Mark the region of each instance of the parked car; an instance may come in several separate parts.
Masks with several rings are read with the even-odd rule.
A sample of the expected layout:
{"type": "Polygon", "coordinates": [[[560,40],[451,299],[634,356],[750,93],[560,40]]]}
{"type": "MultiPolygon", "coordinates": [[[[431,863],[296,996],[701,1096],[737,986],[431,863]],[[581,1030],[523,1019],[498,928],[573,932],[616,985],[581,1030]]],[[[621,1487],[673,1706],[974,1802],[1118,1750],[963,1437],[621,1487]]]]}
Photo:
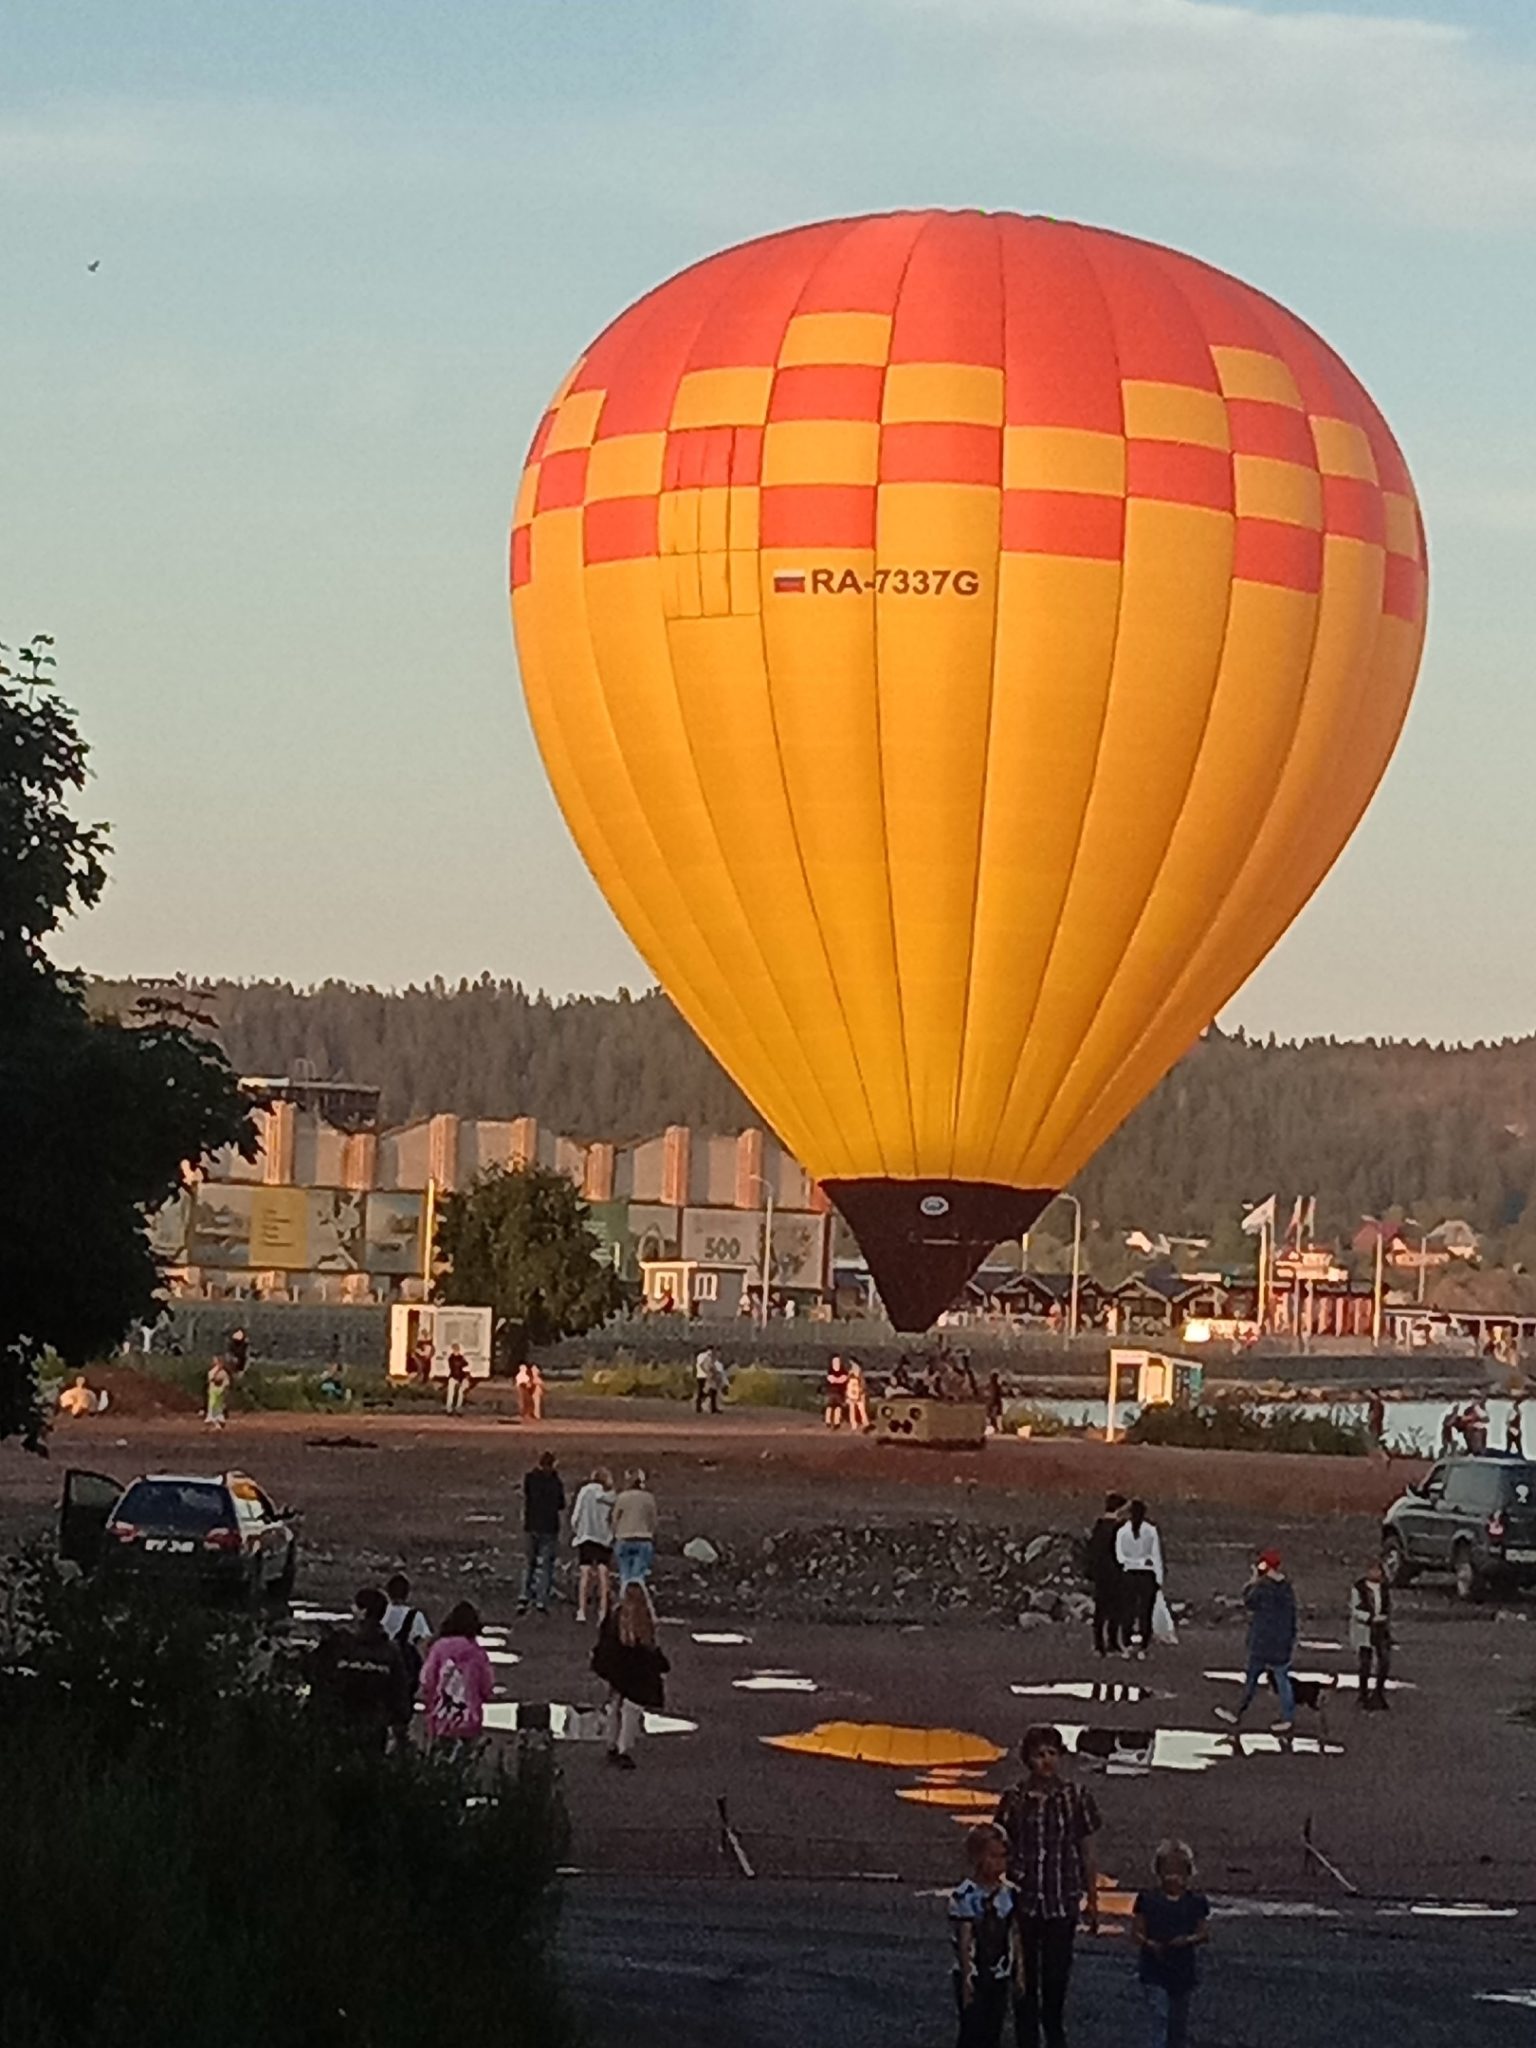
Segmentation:
{"type": "Polygon", "coordinates": [[[1423,1481],[1410,1487],[1385,1513],[1382,1535],[1382,1554],[1387,1579],[1395,1586],[1405,1585],[1423,1571],[1450,1571],[1459,1597],[1472,1602],[1490,1585],[1536,1584],[1536,1463],[1513,1453],[1488,1452],[1440,1460],[1423,1481]]]}
{"type": "Polygon", "coordinates": [[[149,1474],[126,1483],[107,1475],[74,1469],[65,1472],[59,1524],[59,1555],[106,1577],[190,1582],[208,1591],[228,1591],[254,1599],[267,1594],[288,1598],[295,1584],[298,1550],[295,1510],[280,1508],[246,1474],[196,1475],[149,1474]]]}

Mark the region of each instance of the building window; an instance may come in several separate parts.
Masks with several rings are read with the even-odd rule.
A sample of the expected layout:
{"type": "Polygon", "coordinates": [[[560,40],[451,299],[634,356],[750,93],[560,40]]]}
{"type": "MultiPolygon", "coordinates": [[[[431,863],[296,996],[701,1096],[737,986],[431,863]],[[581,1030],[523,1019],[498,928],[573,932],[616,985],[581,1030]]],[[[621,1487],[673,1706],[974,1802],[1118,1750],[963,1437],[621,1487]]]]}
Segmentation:
{"type": "Polygon", "coordinates": [[[694,1299],[702,1301],[714,1301],[718,1299],[719,1285],[718,1275],[711,1273],[702,1273],[694,1275],[694,1299]]]}

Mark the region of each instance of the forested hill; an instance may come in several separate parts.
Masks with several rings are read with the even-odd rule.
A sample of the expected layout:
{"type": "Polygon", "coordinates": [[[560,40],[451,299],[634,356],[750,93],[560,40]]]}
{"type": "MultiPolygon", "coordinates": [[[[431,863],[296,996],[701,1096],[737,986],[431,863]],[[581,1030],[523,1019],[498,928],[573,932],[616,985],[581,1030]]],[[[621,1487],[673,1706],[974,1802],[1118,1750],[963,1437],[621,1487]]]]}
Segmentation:
{"type": "MultiPolygon", "coordinates": [[[[1536,1262],[1536,1038],[1458,1049],[1389,1042],[1270,1044],[1212,1031],[1104,1150],[1078,1182],[1089,1214],[1107,1228],[1209,1232],[1230,1220],[1240,1203],[1317,1192],[1320,1228],[1331,1235],[1355,1228],[1361,1216],[1396,1210],[1432,1224],[1455,1215],[1501,1237],[1501,1254],[1536,1262]]],[[[245,1073],[286,1074],[304,1059],[318,1076],[379,1084],[387,1124],[442,1110],[469,1116],[526,1114],[579,1137],[635,1138],[673,1121],[726,1131],[756,1120],[743,1098],[661,994],[552,1001],[509,982],[482,981],[386,993],[332,983],[304,992],[279,983],[219,984],[199,995],[236,1066],[245,1073]]]]}

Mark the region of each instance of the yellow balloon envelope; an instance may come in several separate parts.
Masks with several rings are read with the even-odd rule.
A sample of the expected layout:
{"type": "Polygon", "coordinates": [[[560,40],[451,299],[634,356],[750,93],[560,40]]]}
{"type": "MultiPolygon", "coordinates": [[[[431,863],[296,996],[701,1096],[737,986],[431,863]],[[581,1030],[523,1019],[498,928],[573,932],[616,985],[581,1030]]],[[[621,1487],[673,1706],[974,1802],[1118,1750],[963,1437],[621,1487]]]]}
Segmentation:
{"type": "Polygon", "coordinates": [[[1271,300],[1191,258],[1096,229],[1007,214],[912,212],[816,224],[728,250],[673,279],[623,314],[576,364],[540,424],[521,483],[510,546],[516,640],[535,732],[570,829],[629,935],[701,1037],[850,1219],[898,1327],[925,1328],[993,1243],[1028,1225],[1194,1040],[1293,919],[1342,849],[1385,768],[1407,707],[1422,645],[1427,580],[1422,526],[1403,456],[1361,385],[1311,330],[1271,300]]]}

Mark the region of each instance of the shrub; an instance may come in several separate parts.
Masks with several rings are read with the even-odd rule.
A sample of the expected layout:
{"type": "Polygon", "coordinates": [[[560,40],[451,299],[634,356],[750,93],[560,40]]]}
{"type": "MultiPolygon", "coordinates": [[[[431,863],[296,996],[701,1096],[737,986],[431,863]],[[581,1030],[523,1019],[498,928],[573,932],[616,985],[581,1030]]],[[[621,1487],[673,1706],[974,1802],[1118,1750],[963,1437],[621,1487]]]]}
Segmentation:
{"type": "Polygon", "coordinates": [[[823,1402],[822,1382],[811,1375],[782,1371],[759,1364],[750,1364],[735,1371],[731,1378],[728,1398],[732,1405],[791,1409],[809,1411],[819,1410],[823,1402]]]}
{"type": "Polygon", "coordinates": [[[1059,1437],[1077,1433],[1078,1426],[1070,1422],[1058,1413],[1027,1402],[1012,1401],[1005,1404],[1003,1418],[1003,1435],[1016,1434],[1021,1426],[1027,1426],[1032,1437],[1059,1437]]]}
{"type": "Polygon", "coordinates": [[[638,1361],[620,1353],[609,1366],[600,1367],[589,1364],[583,1367],[579,1389],[588,1394],[612,1397],[629,1397],[692,1400],[694,1387],[693,1370],[691,1364],[638,1361]]]}
{"type": "Polygon", "coordinates": [[[1310,1415],[1285,1406],[1255,1407],[1239,1403],[1222,1403],[1188,1408],[1170,1405],[1145,1407],[1126,1433],[1127,1442],[1199,1448],[1349,1456],[1368,1456],[1371,1444],[1363,1426],[1338,1410],[1325,1415],[1310,1415]]]}
{"type": "Polygon", "coordinates": [[[564,1846],[564,1823],[547,1760],[525,1754],[513,1766],[410,1752],[391,1758],[359,1748],[306,1710],[291,1658],[247,1616],[206,1612],[187,1601],[121,1601],[35,1557],[11,1569],[6,1640],[0,1644],[0,1806],[7,1820],[0,1898],[9,1962],[0,1977],[0,2035],[11,2048],[161,2048],[166,2041],[217,2041],[221,2048],[265,2048],[286,2039],[318,2048],[426,2048],[448,2038],[494,2039],[510,2048],[563,2048],[573,2037],[555,1972],[556,1865],[564,1846]]]}

